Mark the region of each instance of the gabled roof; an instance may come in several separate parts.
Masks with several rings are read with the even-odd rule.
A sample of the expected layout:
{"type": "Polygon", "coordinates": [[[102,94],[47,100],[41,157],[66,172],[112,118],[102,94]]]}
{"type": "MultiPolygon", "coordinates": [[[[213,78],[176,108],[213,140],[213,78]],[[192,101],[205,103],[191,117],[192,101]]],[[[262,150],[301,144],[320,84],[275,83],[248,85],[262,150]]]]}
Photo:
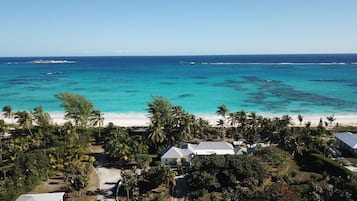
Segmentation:
{"type": "Polygon", "coordinates": [[[213,142],[207,141],[209,142],[200,142],[195,149],[196,150],[208,150],[206,149],[213,150],[232,150],[234,149],[232,145],[226,142],[213,142]]]}
{"type": "Polygon", "coordinates": [[[184,144],[182,147],[183,149],[187,149],[193,152],[196,148],[198,145],[197,144],[193,144],[187,143],[188,144],[184,144]]]}
{"type": "Polygon", "coordinates": [[[58,193],[51,193],[33,194],[26,194],[22,195],[15,200],[17,201],[63,201],[63,197],[65,193],[66,192],[60,192],[58,193]]]}
{"type": "Polygon", "coordinates": [[[354,149],[357,149],[357,134],[354,134],[350,132],[342,132],[340,133],[336,133],[335,136],[337,138],[346,144],[350,147],[354,149]]]}
{"type": "Polygon", "coordinates": [[[185,152],[183,151],[185,150],[174,147],[171,147],[161,158],[181,158],[185,155],[183,153],[185,152]]]}

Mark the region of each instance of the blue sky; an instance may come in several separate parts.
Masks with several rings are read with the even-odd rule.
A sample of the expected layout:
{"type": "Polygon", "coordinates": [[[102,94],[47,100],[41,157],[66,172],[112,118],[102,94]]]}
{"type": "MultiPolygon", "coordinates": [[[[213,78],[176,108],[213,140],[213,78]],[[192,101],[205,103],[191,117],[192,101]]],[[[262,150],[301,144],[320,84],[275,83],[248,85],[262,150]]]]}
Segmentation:
{"type": "Polygon", "coordinates": [[[357,0],[171,0],[61,0],[0,0],[0,56],[77,56],[110,55],[158,55],[247,54],[332,53],[357,53],[357,0]]]}

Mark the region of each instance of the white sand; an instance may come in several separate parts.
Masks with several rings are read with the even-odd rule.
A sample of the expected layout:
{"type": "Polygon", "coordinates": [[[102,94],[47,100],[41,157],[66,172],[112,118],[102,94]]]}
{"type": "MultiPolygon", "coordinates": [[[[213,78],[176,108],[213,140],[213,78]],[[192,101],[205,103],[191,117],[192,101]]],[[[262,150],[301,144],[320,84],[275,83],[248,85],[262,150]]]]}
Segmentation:
{"type": "MultiPolygon", "coordinates": [[[[129,126],[147,126],[150,124],[150,120],[147,114],[143,113],[127,113],[129,114],[121,113],[104,113],[104,126],[111,122],[116,125],[128,127],[129,126]]],[[[349,115],[335,115],[336,120],[332,123],[334,124],[339,123],[337,124],[347,126],[345,125],[357,126],[357,114],[353,114],[349,115]]],[[[330,115],[303,115],[303,126],[307,122],[311,122],[312,126],[317,126],[321,117],[323,121],[327,121],[326,117],[330,115]]],[[[197,115],[197,117],[201,117],[204,119],[209,121],[211,125],[216,125],[220,117],[215,115],[201,114],[203,115],[197,115]]],[[[63,117],[63,113],[51,113],[51,116],[56,123],[61,124],[67,121],[63,117]]],[[[300,125],[297,115],[291,116],[293,121],[294,125],[300,125]]],[[[269,115],[263,115],[269,117],[273,117],[275,116],[269,115]]],[[[280,117],[282,116],[277,116],[280,117]]]]}
{"type": "MultiPolygon", "coordinates": [[[[149,126],[150,120],[147,114],[143,113],[104,113],[104,126],[111,122],[116,125],[121,126],[127,127],[132,126],[149,126]]],[[[357,114],[351,114],[347,115],[335,115],[335,119],[336,119],[333,123],[334,126],[337,123],[342,126],[357,126],[357,114]]],[[[313,115],[303,115],[303,121],[302,126],[307,122],[311,122],[312,126],[317,126],[321,117],[323,121],[327,121],[326,117],[330,115],[320,115],[317,114],[313,115]]],[[[64,120],[64,113],[56,112],[50,114],[54,123],[61,124],[69,120],[64,120]]],[[[209,121],[211,125],[216,125],[220,117],[215,115],[201,114],[203,115],[196,115],[197,117],[201,117],[204,119],[209,121]]],[[[294,125],[299,126],[300,124],[297,115],[293,115],[295,116],[291,116],[293,121],[294,125]]],[[[16,122],[13,120],[5,119],[7,123],[16,122]]],[[[275,117],[272,115],[265,115],[262,116],[271,117],[275,117]]],[[[277,116],[280,117],[282,116],[277,116]]]]}

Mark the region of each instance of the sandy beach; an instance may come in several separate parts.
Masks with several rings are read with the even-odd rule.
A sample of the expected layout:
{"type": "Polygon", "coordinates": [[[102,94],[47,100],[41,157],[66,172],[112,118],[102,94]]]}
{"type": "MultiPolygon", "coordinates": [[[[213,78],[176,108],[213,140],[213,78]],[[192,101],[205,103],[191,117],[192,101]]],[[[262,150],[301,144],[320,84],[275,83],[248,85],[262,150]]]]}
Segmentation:
{"type": "MultiPolygon", "coordinates": [[[[148,114],[142,113],[104,113],[104,125],[109,125],[107,124],[111,122],[118,126],[130,127],[131,126],[149,126],[150,120],[148,114]]],[[[335,115],[335,119],[337,119],[333,122],[334,126],[337,123],[342,126],[357,126],[357,114],[351,114],[347,115],[335,115]]],[[[308,122],[311,122],[311,126],[317,126],[321,117],[323,121],[327,121],[326,117],[330,115],[321,115],[316,114],[312,115],[303,115],[303,120],[302,125],[308,122]]],[[[64,122],[69,121],[64,118],[64,113],[58,112],[50,113],[52,119],[54,123],[61,124],[66,123],[64,122]]],[[[197,114],[196,116],[204,119],[209,121],[211,125],[216,125],[217,120],[221,118],[221,117],[215,115],[203,114],[197,114]]],[[[298,115],[289,115],[292,117],[293,125],[299,126],[301,124],[298,120],[298,115]]],[[[16,121],[15,120],[0,118],[4,119],[8,123],[12,123],[16,121]]],[[[263,116],[268,117],[276,117],[271,115],[263,114],[263,116]]],[[[277,116],[278,117],[282,116],[277,116]]]]}
{"type": "MultiPolygon", "coordinates": [[[[118,126],[128,127],[135,126],[150,126],[150,120],[148,114],[142,113],[104,113],[104,126],[108,125],[110,122],[118,126]]],[[[357,126],[357,114],[350,114],[346,115],[334,115],[335,119],[336,119],[333,123],[334,126],[337,123],[342,126],[357,126]]],[[[312,115],[303,115],[303,120],[302,125],[308,122],[311,122],[311,126],[317,126],[321,117],[323,121],[327,121],[326,117],[331,115],[321,115],[316,114],[312,115]]],[[[50,113],[53,123],[62,124],[68,121],[68,120],[64,118],[64,113],[58,112],[54,112],[50,113]]],[[[218,123],[216,123],[221,117],[215,115],[203,114],[197,114],[196,116],[204,119],[210,122],[211,125],[215,126],[218,123]]],[[[299,126],[300,124],[299,120],[297,115],[288,115],[292,117],[293,125],[299,126]]],[[[1,116],[0,119],[4,119],[6,123],[12,123],[17,122],[13,119],[6,119],[1,116]]],[[[278,117],[282,116],[275,116],[271,115],[263,114],[264,117],[272,117],[270,118],[278,117]]]]}

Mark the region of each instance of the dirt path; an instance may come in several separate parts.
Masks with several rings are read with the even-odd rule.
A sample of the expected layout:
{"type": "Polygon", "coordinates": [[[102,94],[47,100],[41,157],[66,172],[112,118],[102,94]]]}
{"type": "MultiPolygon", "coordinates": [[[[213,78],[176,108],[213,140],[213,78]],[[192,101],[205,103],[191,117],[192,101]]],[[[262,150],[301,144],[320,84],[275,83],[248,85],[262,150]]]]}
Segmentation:
{"type": "Polygon", "coordinates": [[[99,177],[100,182],[99,189],[99,194],[97,198],[97,200],[104,201],[115,201],[114,194],[114,186],[115,188],[117,182],[121,179],[120,170],[121,169],[114,168],[109,166],[107,156],[104,152],[103,148],[100,146],[92,146],[91,149],[98,164],[95,170],[99,177]]]}

